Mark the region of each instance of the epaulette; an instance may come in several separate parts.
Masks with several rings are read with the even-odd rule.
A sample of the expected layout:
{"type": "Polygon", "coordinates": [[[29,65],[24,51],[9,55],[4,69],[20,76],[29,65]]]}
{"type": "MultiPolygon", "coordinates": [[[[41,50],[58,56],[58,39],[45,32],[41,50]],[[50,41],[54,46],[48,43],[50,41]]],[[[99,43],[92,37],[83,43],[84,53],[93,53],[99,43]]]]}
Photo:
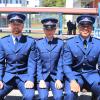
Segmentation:
{"type": "Polygon", "coordinates": [[[75,38],[73,37],[70,37],[66,38],[66,40],[69,40],[75,38]]]}
{"type": "Polygon", "coordinates": [[[11,35],[8,35],[1,37],[1,39],[5,38],[10,36],[11,35]]]}
{"type": "Polygon", "coordinates": [[[100,40],[100,37],[96,37],[94,36],[91,38],[94,38],[100,40]]]}
{"type": "Polygon", "coordinates": [[[62,40],[64,39],[57,37],[57,39],[62,40]]]}
{"type": "Polygon", "coordinates": [[[69,38],[63,39],[64,43],[65,42],[69,40],[74,38],[75,37],[71,37],[69,38]]]}
{"type": "Polygon", "coordinates": [[[36,38],[37,41],[44,39],[42,38],[36,38]]]}

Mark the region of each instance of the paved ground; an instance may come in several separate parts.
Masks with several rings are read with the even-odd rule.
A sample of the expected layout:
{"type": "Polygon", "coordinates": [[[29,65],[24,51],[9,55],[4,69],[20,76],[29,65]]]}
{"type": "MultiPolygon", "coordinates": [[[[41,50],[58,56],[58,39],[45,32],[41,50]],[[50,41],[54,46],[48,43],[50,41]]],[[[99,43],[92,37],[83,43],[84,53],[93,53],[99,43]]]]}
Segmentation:
{"type": "MultiPolygon", "coordinates": [[[[20,90],[15,90],[11,91],[11,93],[9,93],[5,100],[21,100],[22,96],[22,94],[18,91],[20,90]]],[[[79,99],[77,100],[91,100],[91,94],[92,96],[91,92],[82,92],[77,95],[79,95],[79,99]]],[[[52,96],[52,92],[50,90],[49,95],[49,99],[47,100],[53,100],[52,96]]],[[[38,96],[38,92],[36,91],[35,93],[36,97],[35,95],[35,100],[39,100],[38,96]]]]}
{"type": "MultiPolygon", "coordinates": [[[[22,95],[19,90],[15,90],[11,91],[8,95],[5,100],[21,100],[22,96],[22,95]]],[[[35,91],[35,100],[39,100],[38,96],[39,98],[38,94],[38,93],[39,92],[35,91]]],[[[49,100],[54,100],[52,98],[52,94],[50,90],[49,95],[49,100]]]]}

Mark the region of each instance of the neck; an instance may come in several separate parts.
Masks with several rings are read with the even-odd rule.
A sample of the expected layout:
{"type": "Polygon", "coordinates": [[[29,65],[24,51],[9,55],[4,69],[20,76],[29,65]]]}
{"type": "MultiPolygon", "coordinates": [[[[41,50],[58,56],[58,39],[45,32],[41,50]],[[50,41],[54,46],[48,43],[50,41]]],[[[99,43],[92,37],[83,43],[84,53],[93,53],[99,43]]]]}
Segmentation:
{"type": "Polygon", "coordinates": [[[47,37],[48,40],[51,41],[53,40],[53,37],[47,37]]]}
{"type": "Polygon", "coordinates": [[[12,33],[13,36],[17,37],[23,35],[21,33],[15,34],[16,33],[12,33]]]}

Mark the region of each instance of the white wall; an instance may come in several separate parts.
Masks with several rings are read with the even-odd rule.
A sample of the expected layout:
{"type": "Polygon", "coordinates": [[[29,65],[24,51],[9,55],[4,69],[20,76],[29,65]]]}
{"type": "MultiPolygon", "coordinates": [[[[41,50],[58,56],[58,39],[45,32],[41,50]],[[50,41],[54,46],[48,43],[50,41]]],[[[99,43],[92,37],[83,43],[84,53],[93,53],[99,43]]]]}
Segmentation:
{"type": "MultiPolygon", "coordinates": [[[[73,8],[74,0],[66,0],[66,8],[73,8]]],[[[66,21],[67,23],[70,19],[72,22],[73,18],[73,15],[66,15],[66,21]]]]}

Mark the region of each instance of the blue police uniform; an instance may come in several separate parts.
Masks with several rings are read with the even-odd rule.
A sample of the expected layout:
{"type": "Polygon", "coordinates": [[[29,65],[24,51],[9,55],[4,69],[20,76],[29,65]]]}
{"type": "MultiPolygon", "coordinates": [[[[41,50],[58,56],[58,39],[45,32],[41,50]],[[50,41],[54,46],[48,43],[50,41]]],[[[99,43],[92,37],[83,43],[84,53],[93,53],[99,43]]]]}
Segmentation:
{"type": "MultiPolygon", "coordinates": [[[[62,96],[63,90],[61,89],[56,89],[55,86],[55,81],[57,80],[61,80],[61,81],[63,80],[62,65],[62,56],[61,51],[63,47],[63,41],[61,39],[57,38],[53,38],[52,41],[49,41],[47,37],[44,38],[36,42],[37,46],[36,44],[37,48],[37,54],[39,58],[38,57],[37,66],[37,77],[38,83],[40,80],[44,80],[46,82],[47,88],[42,89],[41,87],[40,89],[38,85],[38,87],[39,95],[41,100],[48,100],[48,89],[52,88],[51,89],[53,94],[54,99],[57,100],[62,100],[62,96]]],[[[56,28],[57,19],[47,18],[48,19],[44,19],[41,21],[43,24],[44,29],[48,30],[51,29],[56,28]]]]}
{"type": "MultiPolygon", "coordinates": [[[[100,40],[91,36],[90,35],[87,39],[87,48],[84,48],[83,41],[83,39],[81,35],[77,35],[79,36],[76,36],[67,40],[67,42],[66,42],[64,47],[63,62],[64,66],[63,64],[63,70],[65,74],[66,78],[65,85],[65,91],[66,93],[65,100],[76,100],[77,98],[77,97],[76,93],[73,93],[70,89],[70,81],[72,80],[76,80],[79,84],[81,88],[82,88],[84,84],[94,93],[92,94],[95,94],[98,99],[99,100],[100,100],[100,87],[99,82],[100,84],[100,78],[99,71],[96,67],[96,65],[100,66],[100,49],[99,44],[100,46],[100,40]]],[[[82,15],[77,18],[77,21],[80,26],[81,23],[81,25],[85,24],[89,24],[93,25],[93,24],[95,20],[92,16],[86,15],[82,15]]]]}
{"type": "MultiPolygon", "coordinates": [[[[9,35],[2,38],[1,37],[0,44],[0,81],[3,81],[4,83],[4,88],[0,90],[0,100],[12,90],[13,88],[18,87],[18,88],[21,92],[23,95],[23,100],[33,100],[34,94],[34,89],[26,89],[25,86],[24,87],[26,81],[30,81],[34,82],[34,78],[36,66],[36,60],[35,51],[36,51],[35,47],[35,43],[34,39],[28,36],[21,35],[19,39],[17,44],[14,44],[14,42],[12,36],[13,35],[9,35]]],[[[17,13],[12,13],[8,15],[8,21],[11,22],[16,21],[23,22],[25,20],[25,16],[21,14],[17,13]]]]}

